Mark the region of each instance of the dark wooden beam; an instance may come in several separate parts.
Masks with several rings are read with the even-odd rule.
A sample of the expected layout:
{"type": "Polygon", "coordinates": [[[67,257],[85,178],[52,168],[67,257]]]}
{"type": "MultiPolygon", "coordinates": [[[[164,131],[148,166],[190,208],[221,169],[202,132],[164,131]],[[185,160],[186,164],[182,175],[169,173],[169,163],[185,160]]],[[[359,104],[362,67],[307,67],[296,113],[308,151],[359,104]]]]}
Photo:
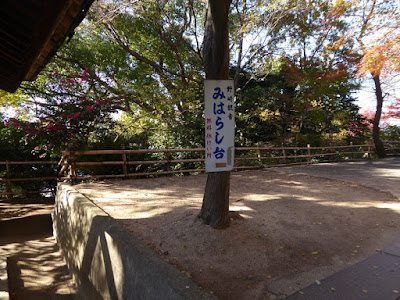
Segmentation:
{"type": "Polygon", "coordinates": [[[72,35],[75,28],[83,19],[93,0],[18,0],[0,0],[0,88],[12,92],[18,87],[23,80],[33,80],[59,48],[67,37],[72,35]]]}

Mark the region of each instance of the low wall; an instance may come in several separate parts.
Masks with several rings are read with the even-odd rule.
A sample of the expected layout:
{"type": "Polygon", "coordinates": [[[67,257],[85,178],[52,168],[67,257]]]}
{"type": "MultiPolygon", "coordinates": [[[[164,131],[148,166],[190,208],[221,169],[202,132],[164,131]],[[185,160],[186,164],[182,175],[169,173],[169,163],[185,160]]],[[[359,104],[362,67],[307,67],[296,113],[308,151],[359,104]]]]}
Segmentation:
{"type": "Polygon", "coordinates": [[[163,260],[155,253],[123,228],[102,210],[67,183],[59,183],[53,220],[54,234],[70,269],[79,287],[80,291],[86,299],[213,299],[217,298],[201,289],[197,285],[174,267],[163,260]]]}

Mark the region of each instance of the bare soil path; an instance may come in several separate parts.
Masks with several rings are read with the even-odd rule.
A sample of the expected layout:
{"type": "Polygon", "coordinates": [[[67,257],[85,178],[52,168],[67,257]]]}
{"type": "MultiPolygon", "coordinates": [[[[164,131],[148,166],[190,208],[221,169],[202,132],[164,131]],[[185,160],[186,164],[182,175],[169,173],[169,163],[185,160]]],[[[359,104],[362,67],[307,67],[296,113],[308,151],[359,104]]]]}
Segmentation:
{"type": "Polygon", "coordinates": [[[51,221],[50,214],[54,208],[53,204],[18,203],[17,200],[0,202],[0,300],[45,300],[49,299],[58,300],[76,300],[80,299],[77,289],[54,238],[51,231],[51,221]]]}
{"type": "MultiPolygon", "coordinates": [[[[230,209],[239,213],[242,218],[232,220],[230,228],[223,230],[215,230],[201,223],[197,217],[201,206],[205,183],[206,175],[118,181],[103,181],[80,185],[76,188],[109,214],[163,257],[206,289],[222,299],[281,299],[306,286],[370,256],[389,244],[399,234],[400,216],[400,203],[398,198],[385,189],[380,190],[372,186],[363,185],[361,177],[359,182],[326,176],[318,177],[318,172],[310,171],[312,175],[290,170],[286,171],[267,170],[232,173],[231,181],[231,198],[230,209]]],[[[386,173],[379,168],[381,182],[390,175],[391,184],[399,184],[400,171],[398,163],[386,173]]],[[[370,173],[365,165],[353,167],[353,178],[370,173]]],[[[378,184],[379,179],[374,179],[374,183],[378,184]]]]}

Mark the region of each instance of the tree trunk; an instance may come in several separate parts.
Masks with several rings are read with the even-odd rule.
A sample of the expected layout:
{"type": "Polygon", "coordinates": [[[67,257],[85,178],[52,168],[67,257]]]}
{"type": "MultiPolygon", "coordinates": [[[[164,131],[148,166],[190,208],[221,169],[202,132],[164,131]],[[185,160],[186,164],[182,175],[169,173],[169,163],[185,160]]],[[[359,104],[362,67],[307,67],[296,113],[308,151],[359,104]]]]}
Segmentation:
{"type": "Polygon", "coordinates": [[[383,101],[383,97],[380,79],[379,75],[376,75],[372,74],[375,85],[375,93],[377,101],[377,105],[376,112],[373,123],[373,138],[376,152],[379,158],[383,158],[386,157],[386,154],[383,142],[380,138],[380,130],[379,125],[381,117],[382,111],[383,101]]]}
{"type": "MultiPolygon", "coordinates": [[[[220,80],[229,79],[229,44],[228,21],[228,14],[231,0],[209,0],[206,18],[206,25],[203,46],[203,52],[204,66],[206,74],[206,79],[213,80],[220,80]]],[[[224,228],[229,227],[230,222],[229,211],[230,172],[218,172],[208,173],[207,183],[206,184],[202,207],[199,216],[205,224],[209,224],[214,228],[224,228]]]]}

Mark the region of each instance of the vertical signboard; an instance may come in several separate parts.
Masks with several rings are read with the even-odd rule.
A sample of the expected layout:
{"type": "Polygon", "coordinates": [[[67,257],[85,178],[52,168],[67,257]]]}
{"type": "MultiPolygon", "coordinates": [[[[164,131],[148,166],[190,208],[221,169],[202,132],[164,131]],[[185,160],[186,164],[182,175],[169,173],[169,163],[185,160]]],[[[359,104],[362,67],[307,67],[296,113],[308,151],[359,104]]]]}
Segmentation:
{"type": "Polygon", "coordinates": [[[233,169],[234,165],[234,115],[234,84],[233,80],[206,80],[205,83],[205,130],[206,172],[212,172],[229,171],[233,169]]]}

